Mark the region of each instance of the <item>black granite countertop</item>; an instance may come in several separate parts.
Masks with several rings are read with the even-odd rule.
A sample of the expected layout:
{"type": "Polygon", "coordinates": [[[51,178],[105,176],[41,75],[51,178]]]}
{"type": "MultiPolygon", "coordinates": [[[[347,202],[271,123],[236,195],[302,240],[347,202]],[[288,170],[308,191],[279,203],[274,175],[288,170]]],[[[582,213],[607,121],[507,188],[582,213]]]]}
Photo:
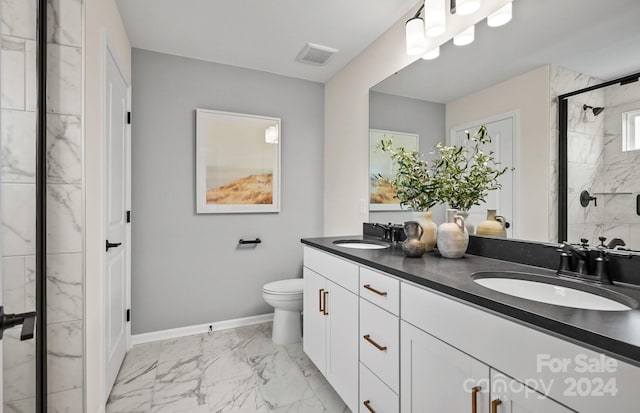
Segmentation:
{"type": "MultiPolygon", "coordinates": [[[[364,250],[347,248],[336,246],[333,241],[344,239],[363,239],[359,236],[341,237],[308,238],[300,240],[305,244],[384,272],[490,310],[536,328],[576,343],[607,354],[640,367],[640,309],[625,311],[604,311],[577,309],[547,304],[520,298],[494,291],[475,283],[470,274],[482,271],[514,271],[556,277],[555,271],[544,268],[530,266],[468,254],[460,259],[449,259],[441,257],[437,252],[426,253],[422,258],[406,258],[398,244],[387,249],[364,250]]],[[[640,304],[640,289],[615,285],[601,287],[610,291],[624,294],[640,304]]],[[[576,281],[574,282],[592,284],[587,282],[576,281]]]]}

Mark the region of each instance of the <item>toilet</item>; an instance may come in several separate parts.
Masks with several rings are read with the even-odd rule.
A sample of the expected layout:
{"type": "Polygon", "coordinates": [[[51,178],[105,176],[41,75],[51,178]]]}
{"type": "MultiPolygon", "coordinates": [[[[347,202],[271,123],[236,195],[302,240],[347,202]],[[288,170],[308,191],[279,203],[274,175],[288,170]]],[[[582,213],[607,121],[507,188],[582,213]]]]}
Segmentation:
{"type": "Polygon", "coordinates": [[[263,286],[263,297],[266,302],[274,308],[272,339],[274,343],[282,345],[300,342],[302,338],[301,333],[301,312],[303,308],[303,278],[296,279],[287,279],[268,283],[263,286]]]}

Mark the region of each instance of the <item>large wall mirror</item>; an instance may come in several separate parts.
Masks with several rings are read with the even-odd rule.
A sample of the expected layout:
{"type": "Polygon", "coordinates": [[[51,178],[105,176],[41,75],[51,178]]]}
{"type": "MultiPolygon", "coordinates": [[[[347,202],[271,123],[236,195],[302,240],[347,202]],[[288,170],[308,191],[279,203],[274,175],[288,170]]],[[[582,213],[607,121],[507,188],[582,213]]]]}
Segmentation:
{"type": "MultiPolygon", "coordinates": [[[[509,237],[544,242],[559,241],[559,200],[559,137],[558,96],[640,71],[640,28],[640,3],[636,0],[615,0],[607,2],[589,2],[588,7],[583,0],[514,0],[512,22],[498,28],[489,28],[484,20],[477,24],[475,41],[468,46],[458,47],[449,42],[441,47],[441,56],[435,60],[418,60],[370,89],[370,128],[418,135],[420,151],[428,158],[434,145],[439,141],[458,142],[465,131],[486,125],[493,140],[492,144],[502,164],[516,168],[513,173],[505,175],[502,189],[491,196],[487,203],[470,212],[469,220],[476,225],[485,217],[487,208],[494,208],[510,222],[509,237]]],[[[370,222],[402,222],[411,218],[411,212],[370,210],[370,222]]],[[[594,148],[585,142],[571,146],[570,159],[589,157],[594,148]]],[[[566,235],[568,242],[577,242],[586,234],[592,245],[599,244],[597,232],[581,233],[574,231],[566,235]]],[[[627,226],[623,236],[608,231],[607,237],[629,237],[632,225],[640,225],[639,215],[628,222],[619,222],[620,226],[627,226]]],[[[586,116],[581,105],[568,113],[570,123],[586,116]]],[[[442,223],[444,206],[436,206],[434,210],[434,220],[442,223]]],[[[574,186],[569,175],[569,189],[580,192],[578,182],[574,186]]],[[[605,103],[593,102],[588,106],[601,107],[605,103]]],[[[634,168],[640,170],[637,156],[634,168]]],[[[603,112],[599,121],[606,122],[603,112]]]]}

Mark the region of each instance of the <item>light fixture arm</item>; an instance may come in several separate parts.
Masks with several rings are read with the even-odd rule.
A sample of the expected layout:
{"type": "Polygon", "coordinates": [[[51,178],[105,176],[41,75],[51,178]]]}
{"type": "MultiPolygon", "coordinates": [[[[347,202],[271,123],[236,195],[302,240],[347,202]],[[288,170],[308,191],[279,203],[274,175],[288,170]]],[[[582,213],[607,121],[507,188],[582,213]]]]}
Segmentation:
{"type": "MultiPolygon", "coordinates": [[[[414,16],[413,19],[419,18],[421,14],[425,7],[424,1],[423,3],[414,16]]],[[[452,0],[454,1],[456,0],[452,0]]]]}

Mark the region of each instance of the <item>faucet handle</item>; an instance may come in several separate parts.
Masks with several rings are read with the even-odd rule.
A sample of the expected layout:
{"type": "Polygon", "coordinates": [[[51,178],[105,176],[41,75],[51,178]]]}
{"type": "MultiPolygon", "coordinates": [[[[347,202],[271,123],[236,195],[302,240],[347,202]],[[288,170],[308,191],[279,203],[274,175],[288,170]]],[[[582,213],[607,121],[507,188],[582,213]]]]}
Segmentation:
{"type": "Polygon", "coordinates": [[[600,245],[597,247],[606,248],[606,245],[604,243],[607,239],[607,238],[603,236],[599,236],[598,239],[600,241],[600,245]]]}
{"type": "Polygon", "coordinates": [[[584,248],[589,247],[589,240],[585,238],[581,238],[580,241],[580,246],[584,248]]]}

